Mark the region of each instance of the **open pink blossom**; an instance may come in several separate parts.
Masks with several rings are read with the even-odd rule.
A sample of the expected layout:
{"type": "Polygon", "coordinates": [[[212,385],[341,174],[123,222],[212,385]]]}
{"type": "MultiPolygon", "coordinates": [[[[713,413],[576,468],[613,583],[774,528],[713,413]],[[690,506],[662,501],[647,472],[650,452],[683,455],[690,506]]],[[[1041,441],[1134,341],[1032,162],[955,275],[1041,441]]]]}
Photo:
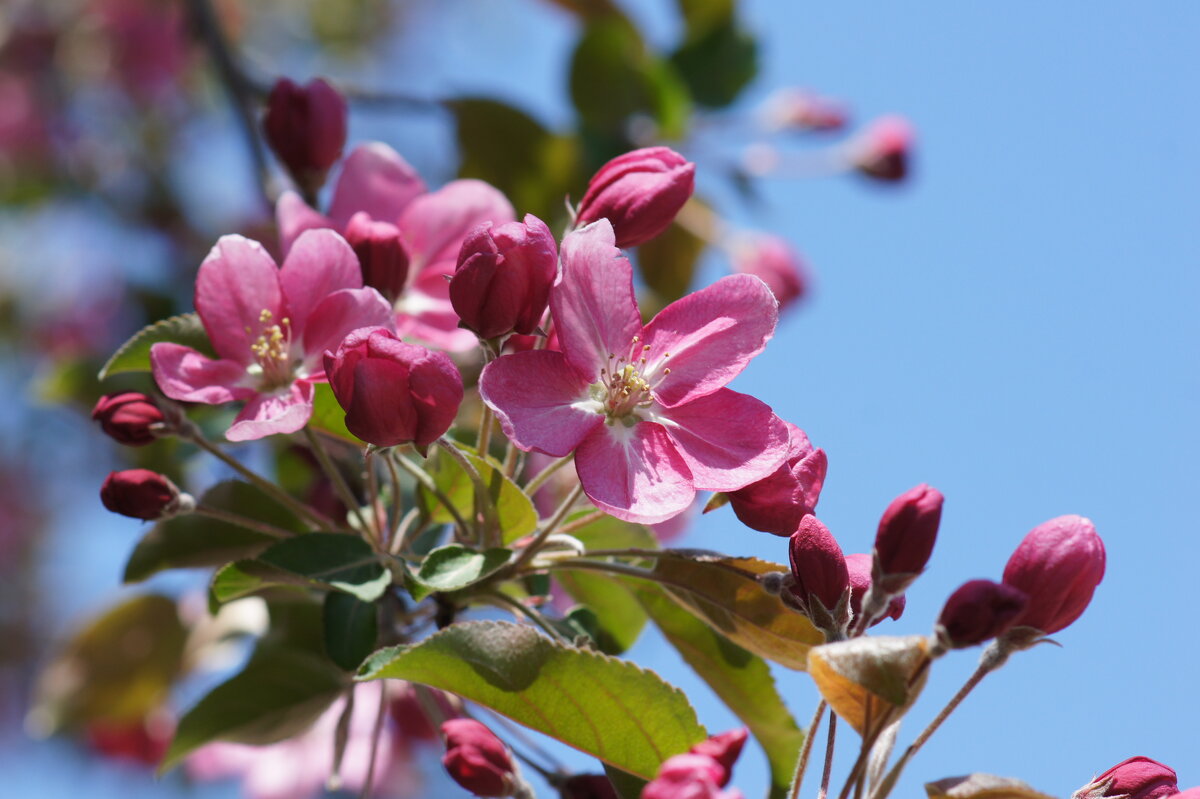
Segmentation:
{"type": "Polygon", "coordinates": [[[180,401],[213,404],[247,401],[226,434],[230,441],[254,440],[271,434],[296,432],[304,427],[312,413],[313,383],[324,381],[323,352],[335,349],[349,332],[365,326],[394,327],[390,306],[375,289],[363,287],[356,256],[348,244],[333,231],[321,230],[304,233],[295,243],[280,269],[259,243],[236,235],[222,237],[201,265],[196,280],[196,308],[218,358],[214,360],[185,345],[161,342],[152,346],[150,354],[154,378],[165,395],[180,401]]]}
{"type": "Polygon", "coordinates": [[[577,472],[585,494],[600,508],[621,519],[652,524],[676,516],[690,505],[697,490],[730,491],[768,476],[786,459],[789,438],[787,428],[762,401],[724,388],[766,344],[777,324],[777,302],[761,279],[743,275],[729,276],[668,306],[644,326],[634,296],[631,265],[616,246],[611,224],[603,219],[566,236],[561,247],[562,274],[551,292],[550,307],[562,352],[535,350],[502,356],[485,367],[479,383],[484,401],[495,411],[507,436],[520,448],[559,457],[574,452],[577,472]]]}
{"type": "Polygon", "coordinates": [[[447,277],[454,274],[461,245],[468,232],[485,221],[499,225],[516,220],[514,209],[502,193],[482,180],[455,180],[430,193],[419,175],[399,154],[385,144],[375,142],[359,145],[346,159],[334,186],[328,216],[313,210],[296,192],[285,192],[277,202],[276,213],[283,250],[286,254],[303,231],[328,227],[345,234],[356,215],[359,227],[366,221],[381,222],[396,226],[407,260],[407,276],[403,290],[393,297],[397,332],[403,337],[411,337],[439,349],[462,352],[476,345],[475,334],[458,328],[459,319],[450,303],[447,277]]]}

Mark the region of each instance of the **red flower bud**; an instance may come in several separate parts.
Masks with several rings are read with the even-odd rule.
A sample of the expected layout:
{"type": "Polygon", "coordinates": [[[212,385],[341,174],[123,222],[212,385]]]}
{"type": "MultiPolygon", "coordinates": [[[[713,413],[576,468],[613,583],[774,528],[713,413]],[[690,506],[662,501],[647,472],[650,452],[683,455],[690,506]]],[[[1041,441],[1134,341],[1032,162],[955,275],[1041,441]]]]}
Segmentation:
{"type": "Polygon", "coordinates": [[[608,217],[614,229],[617,246],[623,248],[637,246],[657,236],[667,228],[693,192],[695,165],[668,147],[651,147],[628,152],[609,161],[592,177],[578,210],[577,220],[580,225],[608,217]]]}
{"type": "MultiPolygon", "coordinates": [[[[1103,797],[1127,797],[1131,799],[1160,799],[1185,795],[1179,793],[1176,771],[1167,766],[1142,755],[1125,760],[1094,778],[1088,785],[1076,792],[1077,799],[1099,799],[1103,797]]],[[[1192,789],[1199,794],[1200,790],[1192,789]]]]}
{"type": "Polygon", "coordinates": [[[302,87],[286,78],[281,78],[274,85],[268,97],[263,126],[266,141],[297,183],[306,190],[313,191],[320,187],[330,167],[340,158],[347,136],[347,105],[342,95],[324,80],[316,79],[302,87]]]}
{"type": "Polygon", "coordinates": [[[764,101],[762,115],[765,126],[772,131],[786,130],[807,131],[830,131],[840,129],[846,124],[848,112],[842,103],[801,88],[787,87],[776,91],[764,101]]]}
{"type": "Polygon", "coordinates": [[[720,788],[727,777],[724,767],[713,759],[706,756],[688,753],[671,757],[662,763],[655,779],[643,788],[641,799],[731,799],[742,796],[738,791],[721,792],[720,788]]]}
{"type": "Polygon", "coordinates": [[[932,552],[940,522],[944,495],[924,483],[896,497],[885,511],[880,520],[875,541],[875,552],[884,575],[917,574],[923,571],[932,552]]]}
{"type": "Polygon", "coordinates": [[[808,608],[810,596],[816,597],[827,610],[833,610],[850,584],[846,561],[841,549],[833,535],[815,516],[810,515],[805,517],[791,537],[790,548],[790,561],[793,583],[790,590],[802,607],[808,608]]]}
{"type": "Polygon", "coordinates": [[[482,339],[492,339],[511,332],[528,335],[537,329],[547,306],[551,287],[558,274],[558,258],[554,236],[544,222],[528,213],[523,222],[512,222],[493,227],[491,223],[485,223],[473,229],[464,240],[458,258],[457,268],[448,287],[451,303],[464,324],[482,339]]]}
{"type": "Polygon", "coordinates": [[[164,424],[164,415],[151,397],[138,392],[123,392],[102,396],[95,405],[92,414],[92,419],[99,422],[102,430],[119,443],[131,446],[143,446],[151,443],[157,438],[156,427],[164,424]]]}
{"type": "Polygon", "coordinates": [[[620,799],[610,780],[606,776],[598,774],[580,774],[568,778],[560,786],[560,799],[620,799]]]}
{"type": "Polygon", "coordinates": [[[446,751],[442,759],[443,764],[450,776],[462,787],[478,796],[487,797],[511,796],[514,786],[515,767],[507,748],[488,728],[479,722],[469,719],[454,719],[442,723],[442,732],[446,740],[446,751]]]}
{"type": "Polygon", "coordinates": [[[364,328],[350,333],[339,347],[336,354],[327,351],[324,357],[325,371],[334,394],[346,414],[346,424],[351,433],[363,440],[381,447],[413,443],[422,451],[447,431],[453,422],[464,393],[461,376],[451,360],[445,354],[400,341],[393,333],[382,328],[364,328]]]}
{"type": "Polygon", "coordinates": [[[732,769],[741,752],[748,737],[748,730],[744,728],[738,728],[711,737],[691,747],[689,753],[709,757],[721,766],[724,770],[724,777],[718,780],[719,788],[727,785],[732,775],[732,769]]]}
{"type": "Polygon", "coordinates": [[[85,731],[87,741],[93,750],[106,757],[116,760],[130,761],[149,766],[159,765],[168,748],[174,729],[174,724],[170,717],[160,713],[153,713],[146,717],[126,720],[99,719],[88,722],[85,731]]]}
{"type": "Polygon", "coordinates": [[[823,450],[813,448],[804,431],[792,424],[785,422],[790,436],[788,459],[773,473],[764,479],[726,494],[738,519],[753,529],[783,536],[789,535],[796,530],[803,518],[815,510],[827,471],[827,457],[823,450]]]}
{"type": "Polygon", "coordinates": [[[1096,587],[1103,578],[1105,567],[1105,549],[1090,520],[1076,515],[1065,515],[1036,526],[1024,539],[1010,558],[1003,573],[1003,582],[1025,592],[1029,597],[1029,603],[1015,621],[1014,626],[1032,627],[1048,635],[1066,627],[1080,616],[1089,603],[1096,587]]]}
{"type": "Polygon", "coordinates": [[[179,490],[166,476],[144,469],[131,469],[111,472],[102,484],[100,495],[103,505],[110,511],[131,517],[146,520],[155,520],[175,510],[182,495],[179,490]]]}
{"type": "MultiPolygon", "coordinates": [[[[845,556],[851,592],[850,603],[851,610],[856,618],[861,612],[862,602],[871,585],[872,564],[873,560],[872,555],[860,553],[845,556]]],[[[895,620],[900,618],[906,606],[906,598],[902,593],[890,599],[885,613],[877,618],[870,626],[875,626],[887,618],[895,620]]]]}
{"type": "Polygon", "coordinates": [[[403,293],[408,277],[410,258],[401,236],[400,230],[394,225],[386,222],[373,220],[366,212],[357,212],[348,222],[345,232],[345,238],[359,258],[364,285],[375,288],[392,303],[403,293]]]}
{"type": "Polygon", "coordinates": [[[958,588],[947,600],[937,622],[939,639],[949,648],[963,648],[976,645],[992,639],[1007,631],[1027,605],[1029,598],[1023,591],[1008,585],[987,580],[970,580],[958,588]]]}
{"type": "Polygon", "coordinates": [[[788,242],[780,237],[766,234],[742,236],[732,244],[732,265],[735,272],[756,276],[763,280],[771,290],[779,304],[780,312],[804,296],[808,282],[803,261],[788,242]]]}
{"type": "Polygon", "coordinates": [[[896,116],[888,116],[876,120],[858,135],[852,145],[851,158],[853,166],[862,174],[875,179],[888,182],[902,181],[908,175],[908,163],[912,147],[913,131],[907,120],[896,116]]]}

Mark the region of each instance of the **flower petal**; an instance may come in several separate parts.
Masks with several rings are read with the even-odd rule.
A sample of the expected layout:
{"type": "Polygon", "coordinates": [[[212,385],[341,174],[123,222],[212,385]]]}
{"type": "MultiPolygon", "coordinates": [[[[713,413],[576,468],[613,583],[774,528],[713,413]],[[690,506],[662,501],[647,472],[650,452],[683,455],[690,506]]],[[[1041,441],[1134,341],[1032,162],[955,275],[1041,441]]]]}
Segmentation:
{"type": "Polygon", "coordinates": [[[250,398],[256,393],[254,389],[242,383],[247,380],[246,365],[232,360],[213,360],[190,348],[176,343],[160,342],[151,346],[150,355],[153,376],[160,389],[170,398],[182,401],[218,404],[250,398]]]}
{"type": "Polygon", "coordinates": [[[372,219],[394,223],[400,216],[405,207],[426,190],[425,184],[414,169],[394,149],[383,143],[373,142],[357,146],[346,159],[334,190],[330,208],[330,215],[338,230],[343,230],[351,217],[358,211],[365,211],[372,219]]]}
{"type": "Polygon", "coordinates": [[[447,278],[453,271],[453,264],[444,262],[426,267],[411,284],[395,305],[397,311],[396,324],[399,335],[448,352],[464,352],[477,346],[477,338],[474,333],[459,327],[459,318],[449,298],[449,282],[447,278]]]}
{"type": "Polygon", "coordinates": [[[674,517],[688,508],[696,495],[688,466],[662,427],[650,422],[639,422],[630,427],[617,422],[600,426],[591,432],[577,448],[575,460],[577,472],[585,493],[599,508],[620,519],[633,522],[651,524],[674,517]]]}
{"type": "Polygon", "coordinates": [[[256,440],[272,434],[286,434],[296,432],[303,428],[311,416],[313,407],[313,384],[307,380],[298,380],[290,386],[286,393],[258,394],[244,407],[226,433],[226,438],[231,441],[256,440]]]}
{"type": "Polygon", "coordinates": [[[362,288],[362,275],[358,259],[348,243],[333,230],[323,229],[305,232],[298,238],[280,270],[280,281],[290,316],[293,336],[303,336],[309,316],[317,305],[329,295],[337,290],[362,288]]]}
{"type": "Polygon", "coordinates": [[[506,435],[522,450],[534,450],[555,456],[567,455],[591,432],[604,421],[602,404],[590,396],[588,383],[569,367],[560,353],[532,350],[500,357],[485,367],[478,382],[482,398],[496,414],[506,435]]]}
{"type": "Polygon", "coordinates": [[[246,364],[254,359],[250,345],[260,334],[263,323],[262,311],[269,311],[271,319],[277,320],[286,315],[278,268],[261,244],[239,235],[228,235],[220,238],[199,268],[196,282],[195,305],[215,350],[220,357],[246,364]]]}
{"type": "Polygon", "coordinates": [[[417,198],[407,207],[397,223],[410,256],[413,269],[443,261],[450,261],[451,272],[464,239],[469,231],[478,225],[489,221],[498,224],[515,221],[515,211],[501,192],[483,181],[467,179],[452,181],[437,191],[417,198]]]}
{"type": "Polygon", "coordinates": [[[750,359],[761,351],[774,332],[778,316],[778,304],[767,285],[759,278],[747,275],[733,275],[724,278],[667,306],[646,325],[644,338],[649,347],[647,372],[660,375],[666,367],[672,371],[654,388],[656,397],[665,406],[675,406],[712,392],[725,385],[744,369],[750,359]]]}
{"type": "Polygon", "coordinates": [[[279,231],[281,250],[285,258],[295,242],[302,233],[308,230],[334,227],[333,221],[310,207],[296,191],[288,190],[282,193],[276,203],[276,220],[279,231]]]}
{"type": "Polygon", "coordinates": [[[303,332],[303,358],[308,377],[318,379],[323,375],[323,356],[326,350],[335,351],[346,336],[354,330],[367,327],[380,327],[395,331],[394,316],[391,306],[375,288],[368,288],[343,289],[327,295],[314,309],[303,332]]]}
{"type": "Polygon", "coordinates": [[[598,379],[600,368],[606,364],[611,354],[630,355],[633,337],[641,332],[642,326],[632,284],[632,269],[628,260],[616,246],[611,224],[605,218],[567,235],[560,250],[562,272],[551,293],[550,306],[561,348],[569,363],[591,383],[598,379]]]}
{"type": "Polygon", "coordinates": [[[770,407],[751,396],[722,388],[712,393],[673,408],[656,409],[654,420],[661,423],[687,463],[697,490],[730,491],[767,477],[786,461],[789,449],[789,434],[785,423],[774,415],[770,407]]]}

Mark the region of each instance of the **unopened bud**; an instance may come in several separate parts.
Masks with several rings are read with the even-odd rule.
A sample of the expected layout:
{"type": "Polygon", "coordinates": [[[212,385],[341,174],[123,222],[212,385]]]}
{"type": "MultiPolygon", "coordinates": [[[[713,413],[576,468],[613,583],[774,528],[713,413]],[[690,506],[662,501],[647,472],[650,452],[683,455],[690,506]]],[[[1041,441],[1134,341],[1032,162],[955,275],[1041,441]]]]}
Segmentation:
{"type": "Polygon", "coordinates": [[[725,494],[739,520],[753,529],[784,536],[795,531],[803,518],[815,510],[827,471],[827,458],[823,450],[814,448],[804,432],[793,424],[785,422],[789,435],[789,449],[787,460],[773,473],[764,479],[725,494]]]}
{"type": "Polygon", "coordinates": [[[748,730],[744,728],[738,728],[711,737],[691,747],[689,753],[710,757],[724,769],[725,773],[723,778],[718,781],[719,787],[727,785],[731,777],[734,765],[740,755],[748,737],[748,730]]]}
{"type": "Polygon", "coordinates": [[[102,396],[93,408],[92,419],[98,422],[105,433],[118,442],[130,446],[142,446],[152,443],[165,426],[165,416],[152,398],[139,392],[122,392],[102,396]]]}
{"type": "Polygon", "coordinates": [[[345,232],[345,238],[359,258],[364,285],[375,288],[390,302],[394,302],[403,292],[408,278],[410,258],[402,239],[399,228],[387,222],[373,220],[366,212],[357,212],[348,222],[345,232]]]}
{"type": "Polygon", "coordinates": [[[567,778],[559,788],[561,799],[620,799],[609,778],[600,774],[579,774],[567,778]]]}
{"type": "Polygon", "coordinates": [[[904,180],[908,173],[913,140],[913,131],[908,121],[898,116],[887,116],[874,121],[856,137],[851,146],[851,164],[862,174],[880,181],[897,182],[904,180]]]}
{"type": "Polygon", "coordinates": [[[281,78],[274,85],[268,97],[263,123],[265,137],[271,148],[301,188],[310,193],[320,188],[330,167],[340,158],[347,138],[347,106],[344,97],[323,79],[315,79],[303,87],[286,78],[281,78]]]}
{"type": "Polygon", "coordinates": [[[444,722],[441,729],[446,743],[446,751],[442,759],[443,764],[449,774],[460,786],[478,796],[485,797],[502,797],[512,795],[516,781],[515,775],[516,769],[509,752],[503,742],[481,723],[470,719],[455,719],[444,722]]]}
{"type": "Polygon", "coordinates": [[[848,116],[845,106],[837,101],[800,88],[790,87],[776,90],[763,103],[761,113],[763,125],[772,132],[785,130],[804,131],[829,131],[841,129],[846,123],[848,116]]]}
{"type": "Polygon", "coordinates": [[[1003,576],[1003,582],[1026,593],[1030,597],[1027,606],[1014,623],[1014,627],[1029,627],[1046,634],[1057,632],[1075,621],[1087,607],[1105,572],[1105,548],[1090,519],[1075,515],[1065,515],[1036,526],[1023,540],[1008,561],[1003,576]]]}
{"type": "Polygon", "coordinates": [[[155,520],[182,511],[191,509],[194,500],[188,495],[180,492],[171,480],[165,476],[146,469],[131,469],[111,472],[102,484],[100,495],[103,505],[110,511],[131,517],[146,520],[155,520]]]}
{"type": "Polygon", "coordinates": [[[814,597],[827,610],[832,611],[838,604],[849,586],[849,576],[844,555],[834,536],[815,516],[810,515],[805,517],[791,537],[789,554],[793,582],[789,589],[801,607],[812,611],[811,601],[814,597]]]}
{"type": "Polygon", "coordinates": [[[580,226],[607,217],[614,230],[617,246],[623,248],[636,246],[657,236],[668,227],[693,192],[695,165],[668,147],[650,147],[629,152],[609,161],[592,177],[578,210],[577,221],[580,226]]]}
{"type": "MultiPolygon", "coordinates": [[[[1176,772],[1168,766],[1143,756],[1136,756],[1119,763],[1096,777],[1073,795],[1072,799],[1117,799],[1163,799],[1185,795],[1179,793],[1176,772]]],[[[1194,789],[1198,794],[1200,790],[1194,789]]]]}
{"type": "MultiPolygon", "coordinates": [[[[912,575],[912,580],[923,571],[932,553],[940,522],[944,495],[926,484],[922,484],[896,497],[885,511],[880,520],[875,541],[875,553],[882,575],[912,575]]],[[[887,586],[891,594],[902,591],[905,586],[887,586]]]]}
{"type": "Polygon", "coordinates": [[[1007,631],[1027,604],[1029,598],[1024,592],[1011,586],[982,579],[969,581],[958,588],[947,600],[937,622],[937,637],[944,647],[952,649],[970,647],[992,639],[1007,631]]]}
{"type": "Polygon", "coordinates": [[[731,243],[732,265],[735,272],[756,276],[763,280],[771,290],[779,304],[780,312],[802,298],[806,292],[808,283],[807,270],[801,257],[784,238],[768,234],[741,235],[731,243]]]}

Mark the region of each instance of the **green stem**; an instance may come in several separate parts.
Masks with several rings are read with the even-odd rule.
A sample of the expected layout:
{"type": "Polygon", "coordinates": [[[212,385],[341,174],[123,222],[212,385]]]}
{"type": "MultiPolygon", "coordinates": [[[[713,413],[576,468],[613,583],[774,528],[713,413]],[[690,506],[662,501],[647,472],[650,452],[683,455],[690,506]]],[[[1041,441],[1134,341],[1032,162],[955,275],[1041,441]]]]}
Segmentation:
{"type": "Polygon", "coordinates": [[[500,540],[499,519],[489,490],[478,471],[454,441],[443,435],[438,441],[444,451],[458,462],[472,483],[474,490],[474,501],[476,518],[482,516],[484,527],[482,531],[483,543],[488,546],[499,546],[500,540]]]}
{"type": "Polygon", "coordinates": [[[528,482],[524,489],[527,496],[533,498],[539,488],[559,469],[571,461],[574,457],[573,453],[562,457],[552,462],[528,482]]]}
{"type": "Polygon", "coordinates": [[[548,570],[592,570],[618,574],[654,582],[659,582],[653,572],[640,568],[618,563],[572,559],[563,559],[539,567],[548,570]]]}
{"type": "Polygon", "coordinates": [[[391,451],[384,453],[383,460],[387,467],[393,494],[390,521],[388,527],[393,539],[389,542],[389,549],[395,549],[391,545],[399,536],[398,529],[402,522],[403,494],[401,483],[391,451]]]}
{"type": "Polygon", "coordinates": [[[493,423],[493,413],[488,405],[484,404],[482,410],[476,449],[480,457],[486,458],[489,450],[493,423]]]}
{"type": "Polygon", "coordinates": [[[376,547],[378,551],[386,551],[387,545],[385,538],[385,531],[387,527],[387,520],[386,511],[381,508],[379,500],[379,486],[374,461],[375,449],[369,445],[364,454],[364,471],[368,503],[371,509],[369,515],[372,520],[376,547]]]}
{"type": "Polygon", "coordinates": [[[540,612],[526,606],[513,598],[508,596],[497,590],[488,592],[480,596],[494,605],[506,608],[519,620],[522,616],[526,617],[545,632],[553,639],[569,644],[573,644],[553,627],[540,612]]]}
{"type": "Polygon", "coordinates": [[[192,512],[196,514],[252,530],[276,538],[290,538],[294,533],[272,525],[245,517],[238,514],[200,504],[192,512]]]}
{"type": "Polygon", "coordinates": [[[353,494],[340,471],[333,462],[316,433],[309,427],[304,427],[304,433],[309,445],[321,468],[332,483],[341,500],[347,507],[356,520],[359,530],[364,534],[369,534],[370,529],[362,515],[358,501],[353,494]]]}
{"type": "Polygon", "coordinates": [[[432,494],[454,519],[461,538],[466,539],[470,533],[471,528],[448,497],[436,484],[432,477],[419,466],[398,453],[395,457],[395,463],[412,476],[428,491],[432,494]]]}
{"type": "Polygon", "coordinates": [[[549,520],[537,535],[523,550],[513,563],[511,569],[514,573],[523,565],[535,556],[550,535],[555,531],[578,500],[583,494],[582,484],[578,484],[559,506],[549,520]]]}
{"type": "Polygon", "coordinates": [[[506,451],[503,463],[503,470],[505,475],[511,479],[514,475],[516,469],[519,451],[510,439],[506,446],[506,451]]]}
{"type": "Polygon", "coordinates": [[[826,702],[822,699],[818,704],[812,719],[806,730],[805,740],[797,760],[796,768],[789,792],[789,799],[798,799],[803,780],[807,767],[808,761],[813,745],[814,738],[819,728],[820,722],[826,707],[826,702]]]}
{"type": "Polygon", "coordinates": [[[568,523],[563,524],[559,529],[559,534],[570,534],[589,525],[602,519],[607,515],[604,511],[596,510],[568,523]]]}

